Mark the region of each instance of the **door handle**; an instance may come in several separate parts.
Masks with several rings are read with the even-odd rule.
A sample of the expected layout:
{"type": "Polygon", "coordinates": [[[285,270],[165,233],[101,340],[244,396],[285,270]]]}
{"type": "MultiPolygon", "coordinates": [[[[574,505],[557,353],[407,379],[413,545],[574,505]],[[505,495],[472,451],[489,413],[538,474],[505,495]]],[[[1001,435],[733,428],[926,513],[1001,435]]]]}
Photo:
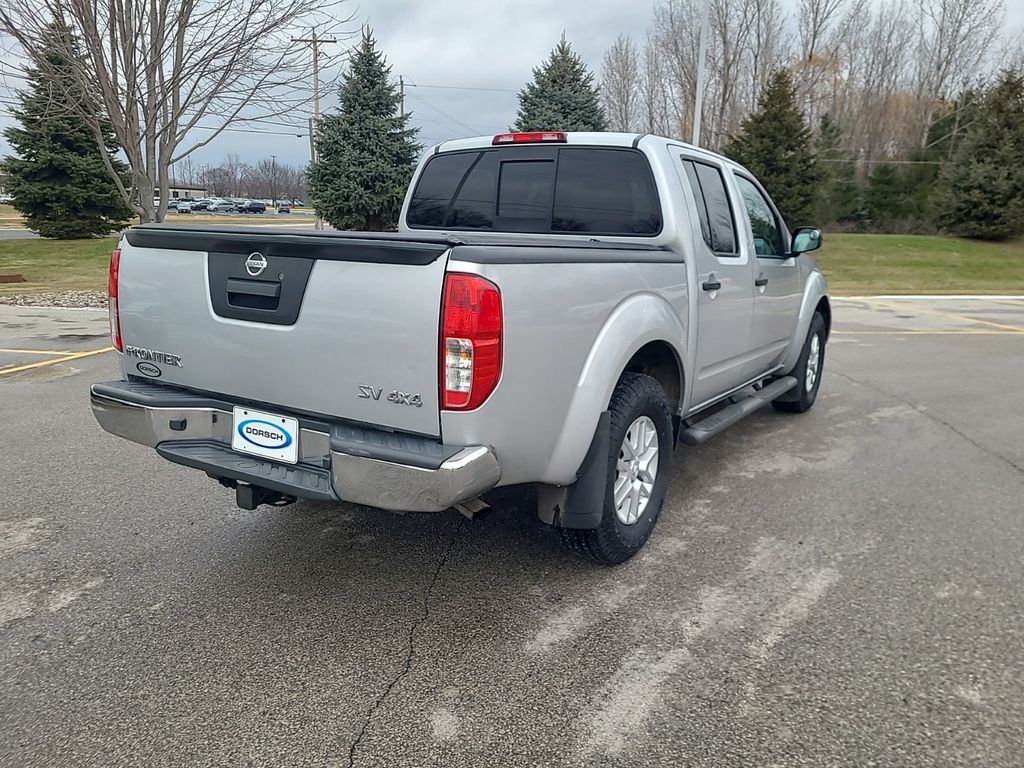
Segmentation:
{"type": "Polygon", "coordinates": [[[273,298],[279,298],[281,293],[281,283],[278,282],[260,281],[232,278],[228,278],[226,282],[226,289],[229,294],[242,294],[273,298]]]}
{"type": "Polygon", "coordinates": [[[762,287],[768,284],[768,278],[764,277],[760,277],[754,280],[754,285],[757,287],[762,287]]]}
{"type": "Polygon", "coordinates": [[[704,282],[703,281],[702,288],[705,291],[715,291],[719,290],[722,286],[721,282],[716,279],[712,279],[704,282]]]}

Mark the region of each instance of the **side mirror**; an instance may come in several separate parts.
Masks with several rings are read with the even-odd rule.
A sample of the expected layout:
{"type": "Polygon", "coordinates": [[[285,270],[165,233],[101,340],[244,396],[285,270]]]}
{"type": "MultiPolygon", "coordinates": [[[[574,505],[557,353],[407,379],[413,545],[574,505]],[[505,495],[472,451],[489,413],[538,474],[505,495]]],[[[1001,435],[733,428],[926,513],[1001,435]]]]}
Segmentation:
{"type": "Polygon", "coordinates": [[[822,243],[822,233],[819,228],[809,227],[800,227],[794,233],[792,239],[791,252],[795,255],[812,251],[819,249],[822,243]]]}

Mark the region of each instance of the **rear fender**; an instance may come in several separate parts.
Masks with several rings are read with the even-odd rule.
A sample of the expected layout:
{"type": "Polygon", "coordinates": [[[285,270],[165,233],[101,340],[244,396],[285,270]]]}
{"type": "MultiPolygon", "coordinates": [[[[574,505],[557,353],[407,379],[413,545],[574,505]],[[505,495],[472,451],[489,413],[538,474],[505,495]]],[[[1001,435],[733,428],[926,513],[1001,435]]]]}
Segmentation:
{"type": "MultiPolygon", "coordinates": [[[[687,329],[668,301],[652,293],[633,294],[620,303],[610,314],[598,334],[582,368],[551,459],[549,474],[543,481],[564,486],[576,481],[576,475],[593,440],[601,413],[607,409],[612,394],[622,372],[635,353],[650,342],[663,341],[672,347],[680,361],[686,360],[682,347],[687,329]]],[[[672,405],[673,412],[678,411],[679,402],[672,405]]]]}

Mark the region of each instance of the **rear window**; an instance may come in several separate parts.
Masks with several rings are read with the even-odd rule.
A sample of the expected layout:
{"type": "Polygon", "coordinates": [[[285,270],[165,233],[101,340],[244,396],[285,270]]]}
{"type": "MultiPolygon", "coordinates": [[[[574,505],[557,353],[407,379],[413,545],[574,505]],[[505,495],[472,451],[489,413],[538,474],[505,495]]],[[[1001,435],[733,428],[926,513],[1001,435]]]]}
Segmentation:
{"type": "Polygon", "coordinates": [[[407,225],[416,228],[472,229],[534,233],[555,233],[564,232],[611,235],[652,236],[660,233],[662,224],[660,204],[648,162],[642,153],[633,149],[532,146],[502,148],[437,155],[429,159],[417,183],[407,215],[407,225]]]}

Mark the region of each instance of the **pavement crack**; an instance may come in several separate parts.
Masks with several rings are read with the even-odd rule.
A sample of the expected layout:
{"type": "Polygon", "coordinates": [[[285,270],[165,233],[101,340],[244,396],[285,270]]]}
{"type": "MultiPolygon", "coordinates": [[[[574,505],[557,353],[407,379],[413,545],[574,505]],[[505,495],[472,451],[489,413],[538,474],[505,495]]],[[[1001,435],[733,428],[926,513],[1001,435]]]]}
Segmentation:
{"type": "Polygon", "coordinates": [[[409,628],[405,658],[401,669],[391,680],[370,709],[357,736],[350,746],[348,768],[353,768],[358,748],[375,715],[395,688],[411,671],[415,653],[415,640],[417,631],[427,622],[430,616],[430,602],[432,594],[441,573],[454,549],[456,540],[466,519],[460,519],[451,536],[425,589],[422,599],[422,611],[420,616],[409,628]]]}
{"type": "Polygon", "coordinates": [[[833,366],[832,373],[858,385],[872,390],[911,408],[917,413],[946,428],[970,444],[982,451],[998,459],[1019,473],[1024,475],[1024,468],[1008,457],[993,449],[980,443],[949,422],[924,408],[920,405],[869,382],[855,378],[847,374],[836,370],[833,366]]]}

